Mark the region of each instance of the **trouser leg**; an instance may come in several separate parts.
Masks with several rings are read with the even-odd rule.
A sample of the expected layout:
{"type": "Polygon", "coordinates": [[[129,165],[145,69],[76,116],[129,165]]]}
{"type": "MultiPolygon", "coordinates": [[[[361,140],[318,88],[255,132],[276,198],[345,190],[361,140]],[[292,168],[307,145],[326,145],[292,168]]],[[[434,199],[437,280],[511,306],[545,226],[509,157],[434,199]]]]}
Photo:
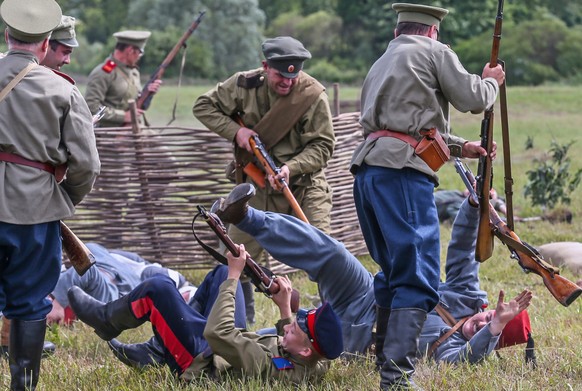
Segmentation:
{"type": "Polygon", "coordinates": [[[25,321],[17,319],[12,319],[11,324],[9,350],[9,362],[11,377],[11,390],[34,390],[37,386],[40,369],[40,365],[46,329],[46,319],[31,321],[25,321]]]}

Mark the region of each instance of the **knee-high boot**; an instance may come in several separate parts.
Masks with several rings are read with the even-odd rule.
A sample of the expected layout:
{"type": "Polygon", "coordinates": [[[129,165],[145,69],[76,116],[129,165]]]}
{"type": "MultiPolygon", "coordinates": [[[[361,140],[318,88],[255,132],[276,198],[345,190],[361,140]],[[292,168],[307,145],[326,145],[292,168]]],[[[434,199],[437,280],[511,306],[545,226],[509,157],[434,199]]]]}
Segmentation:
{"type": "Polygon", "coordinates": [[[31,321],[27,321],[16,319],[11,320],[9,351],[9,362],[11,377],[11,390],[35,390],[38,380],[40,369],[40,365],[46,329],[46,319],[31,321]]]}
{"type": "Polygon", "coordinates": [[[71,307],[79,319],[95,329],[95,333],[101,338],[108,341],[116,337],[124,330],[138,327],[146,321],[137,319],[131,310],[129,298],[125,296],[117,300],[107,303],[100,302],[84,292],[81,288],[74,286],[68,290],[68,296],[71,307]]]}
{"type": "Polygon", "coordinates": [[[391,310],[388,308],[381,307],[377,305],[376,308],[376,320],[375,343],[376,369],[380,370],[386,360],[386,358],[383,351],[384,347],[389,318],[391,310]]]}
{"type": "Polygon", "coordinates": [[[153,337],[145,343],[131,344],[125,344],[120,342],[116,339],[112,339],[108,344],[113,353],[120,361],[129,366],[135,368],[144,368],[148,366],[158,366],[165,363],[164,350],[156,338],[157,337],[153,337]]]}
{"type": "Polygon", "coordinates": [[[392,309],[389,319],[384,348],[385,361],[380,371],[381,379],[380,387],[384,390],[403,390],[418,389],[412,380],[415,368],[417,356],[419,337],[422,327],[426,319],[427,313],[423,310],[412,308],[407,308],[403,309],[392,309]]]}

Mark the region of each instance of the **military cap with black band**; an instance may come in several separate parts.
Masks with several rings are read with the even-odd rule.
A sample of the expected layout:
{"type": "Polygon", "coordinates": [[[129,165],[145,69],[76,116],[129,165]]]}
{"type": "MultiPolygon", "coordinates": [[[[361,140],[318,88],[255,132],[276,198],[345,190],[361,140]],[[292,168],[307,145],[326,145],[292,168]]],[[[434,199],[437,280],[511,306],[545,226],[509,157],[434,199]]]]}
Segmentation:
{"type": "Polygon", "coordinates": [[[53,0],[4,0],[0,6],[0,16],[7,26],[9,35],[18,40],[23,42],[32,43],[40,42],[49,37],[53,29],[57,27],[61,21],[62,13],[60,6],[53,0]]]}
{"type": "Polygon", "coordinates": [[[294,38],[287,36],[282,36],[265,40],[262,45],[262,50],[269,67],[276,69],[283,77],[291,79],[296,78],[303,67],[304,61],[311,58],[311,53],[305,48],[301,42],[294,38]]]}

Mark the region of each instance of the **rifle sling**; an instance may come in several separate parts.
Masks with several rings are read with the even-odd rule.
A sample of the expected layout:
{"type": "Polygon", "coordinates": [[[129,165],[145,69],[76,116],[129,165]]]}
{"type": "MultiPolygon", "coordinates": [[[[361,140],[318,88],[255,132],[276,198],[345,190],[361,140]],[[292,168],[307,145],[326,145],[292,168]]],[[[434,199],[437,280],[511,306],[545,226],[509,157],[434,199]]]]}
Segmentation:
{"type": "MultiPolygon", "coordinates": [[[[506,91],[506,82],[500,86],[500,110],[501,118],[502,138],[503,150],[505,183],[506,211],[507,226],[513,231],[514,229],[513,200],[512,198],[513,194],[513,181],[511,169],[511,162],[510,145],[509,132],[508,115],[506,91]]],[[[498,60],[498,61],[502,66],[504,70],[506,70],[504,61],[498,60]]]]}
{"type": "Polygon", "coordinates": [[[518,241],[509,236],[504,234],[496,226],[493,228],[493,232],[511,251],[518,251],[523,253],[527,255],[536,263],[549,272],[559,274],[559,269],[558,269],[544,261],[544,260],[540,258],[540,254],[533,248],[525,242],[518,241]]]}
{"type": "MultiPolygon", "coordinates": [[[[216,260],[220,263],[228,266],[228,262],[226,257],[211,247],[207,245],[198,237],[194,228],[196,219],[202,214],[197,213],[194,218],[192,222],[192,229],[193,235],[200,246],[205,250],[216,260]]],[[[248,265],[245,265],[243,272],[248,276],[258,289],[261,292],[267,294],[263,289],[264,285],[263,281],[254,273],[248,265]]],[[[274,273],[270,270],[260,265],[258,265],[261,269],[269,278],[273,277],[274,273]]]]}
{"type": "Polygon", "coordinates": [[[452,328],[449,330],[434,342],[430,347],[427,353],[427,357],[431,357],[439,346],[447,339],[457,331],[471,316],[464,317],[464,318],[458,321],[445,309],[439,303],[435,308],[436,312],[440,315],[444,322],[452,328]]]}
{"type": "MultiPolygon", "coordinates": [[[[318,81],[304,72],[300,72],[298,83],[294,86],[289,95],[278,98],[269,110],[253,128],[260,138],[268,151],[285,137],[302,116],[316,100],[325,89],[318,81]]],[[[253,156],[245,150],[237,147],[235,142],[236,177],[237,183],[241,183],[243,175],[242,169],[248,162],[252,160],[253,156]]]]}

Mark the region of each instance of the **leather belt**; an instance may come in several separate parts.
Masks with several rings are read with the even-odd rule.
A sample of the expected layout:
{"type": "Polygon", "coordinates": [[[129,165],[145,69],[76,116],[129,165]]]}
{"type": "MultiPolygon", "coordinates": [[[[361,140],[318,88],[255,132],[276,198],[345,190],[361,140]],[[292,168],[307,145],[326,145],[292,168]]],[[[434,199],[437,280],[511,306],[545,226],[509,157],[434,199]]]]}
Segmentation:
{"type": "Polygon", "coordinates": [[[0,152],[0,161],[8,162],[35,168],[45,171],[55,176],[55,179],[60,183],[63,179],[65,175],[67,168],[66,164],[55,166],[49,163],[46,163],[30,160],[19,155],[7,152],[0,152]]]}
{"type": "Polygon", "coordinates": [[[415,149],[419,141],[413,137],[407,134],[387,129],[382,130],[378,130],[369,134],[366,138],[368,140],[373,140],[382,137],[389,137],[396,138],[409,144],[415,149]]]}

